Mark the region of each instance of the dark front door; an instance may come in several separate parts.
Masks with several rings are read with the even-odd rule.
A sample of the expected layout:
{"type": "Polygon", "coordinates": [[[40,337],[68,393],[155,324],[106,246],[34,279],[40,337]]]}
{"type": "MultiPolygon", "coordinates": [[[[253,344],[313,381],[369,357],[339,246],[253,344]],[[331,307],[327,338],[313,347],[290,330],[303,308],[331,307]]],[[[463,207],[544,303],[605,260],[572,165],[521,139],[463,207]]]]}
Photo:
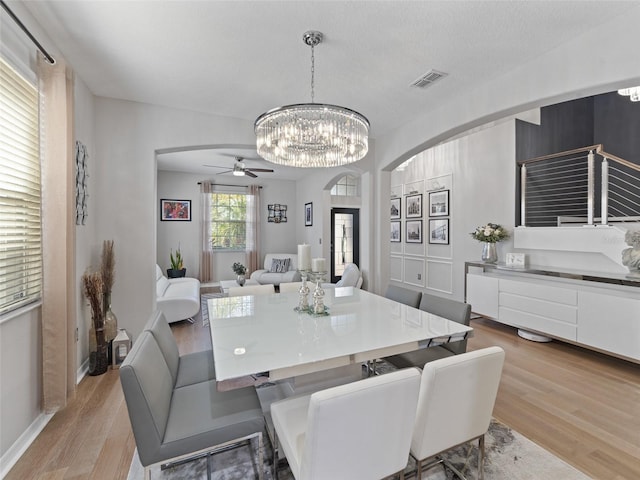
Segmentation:
{"type": "Polygon", "coordinates": [[[332,208],[331,214],[331,282],[336,283],[342,276],[345,266],[350,263],[354,263],[359,266],[359,209],[347,208],[332,208]]]}

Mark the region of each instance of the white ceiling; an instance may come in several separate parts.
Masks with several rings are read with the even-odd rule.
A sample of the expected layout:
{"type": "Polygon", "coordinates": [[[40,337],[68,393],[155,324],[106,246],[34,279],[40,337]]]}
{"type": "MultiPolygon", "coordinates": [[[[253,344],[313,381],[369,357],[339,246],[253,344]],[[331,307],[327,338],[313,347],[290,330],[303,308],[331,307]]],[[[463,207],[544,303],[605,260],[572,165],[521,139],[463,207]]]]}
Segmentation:
{"type": "MultiPolygon", "coordinates": [[[[639,1],[185,1],[99,1],[77,0],[42,1],[30,0],[25,4],[94,95],[180,108],[250,120],[276,106],[310,101],[310,48],[302,43],[302,34],[310,29],[323,31],[325,40],[316,50],[315,102],[338,104],[358,111],[370,119],[372,137],[383,135],[434,109],[463,90],[482,88],[482,84],[534,59],[586,31],[640,5],[639,1]],[[425,90],[408,87],[412,82],[432,68],[449,75],[425,90]]],[[[231,167],[234,160],[220,152],[256,157],[254,150],[214,152],[173,153],[161,160],[161,168],[212,173],[203,163],[231,167]]],[[[246,162],[248,167],[278,169],[264,161],[246,162]]],[[[306,173],[297,169],[293,177],[306,173]]]]}

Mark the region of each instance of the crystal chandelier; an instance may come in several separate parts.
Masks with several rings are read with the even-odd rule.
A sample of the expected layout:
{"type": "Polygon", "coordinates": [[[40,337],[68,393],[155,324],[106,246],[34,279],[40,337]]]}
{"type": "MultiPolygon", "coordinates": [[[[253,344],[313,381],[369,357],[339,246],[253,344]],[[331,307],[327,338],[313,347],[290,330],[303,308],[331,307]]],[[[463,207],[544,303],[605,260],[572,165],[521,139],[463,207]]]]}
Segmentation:
{"type": "Polygon", "coordinates": [[[347,108],[328,104],[314,103],[314,82],[315,66],[314,49],[323,39],[322,33],[317,31],[309,31],[303,34],[303,42],[311,48],[311,103],[303,104],[295,104],[279,107],[262,114],[256,119],[254,127],[256,137],[257,153],[266,160],[276,164],[297,167],[334,167],[356,162],[364,157],[368,150],[368,138],[369,122],[362,114],[347,108]]]}
{"type": "Polygon", "coordinates": [[[636,102],[640,101],[640,86],[636,87],[634,87],[617,90],[619,94],[625,96],[629,96],[632,102],[636,102]]]}

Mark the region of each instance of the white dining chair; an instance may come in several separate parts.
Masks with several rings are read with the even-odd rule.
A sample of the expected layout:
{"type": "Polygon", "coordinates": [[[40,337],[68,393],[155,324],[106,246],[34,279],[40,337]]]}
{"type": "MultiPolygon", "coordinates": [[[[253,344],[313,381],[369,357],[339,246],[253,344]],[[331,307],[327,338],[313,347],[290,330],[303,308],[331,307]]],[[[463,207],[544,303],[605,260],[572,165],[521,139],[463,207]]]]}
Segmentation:
{"type": "Polygon", "coordinates": [[[255,285],[232,287],[229,288],[228,296],[231,297],[251,295],[260,295],[271,294],[275,293],[275,288],[273,284],[267,284],[263,285],[255,285]]]}
{"type": "Polygon", "coordinates": [[[504,350],[499,347],[491,347],[436,360],[425,364],[422,374],[415,425],[410,450],[411,456],[417,460],[417,478],[422,478],[423,462],[429,460],[424,469],[425,471],[438,464],[444,464],[462,479],[466,478],[452,464],[442,459],[438,455],[456,446],[478,439],[478,473],[475,478],[483,479],[484,455],[484,436],[488,430],[500,381],[505,355],[504,350]]]}
{"type": "MultiPolygon", "coordinates": [[[[286,293],[295,292],[297,293],[302,285],[302,282],[287,282],[283,283],[280,283],[279,288],[279,292],[282,293],[286,293]]],[[[312,284],[308,282],[308,287],[311,289],[312,284]]]]}
{"type": "MultiPolygon", "coordinates": [[[[278,459],[278,449],[280,444],[295,480],[318,480],[352,478],[357,479],[381,479],[405,470],[409,456],[409,446],[413,428],[420,380],[419,369],[409,368],[320,391],[308,396],[295,397],[275,402],[270,406],[275,431],[274,440],[274,458],[278,459]]],[[[277,461],[274,461],[274,478],[277,479],[277,461]]]]}

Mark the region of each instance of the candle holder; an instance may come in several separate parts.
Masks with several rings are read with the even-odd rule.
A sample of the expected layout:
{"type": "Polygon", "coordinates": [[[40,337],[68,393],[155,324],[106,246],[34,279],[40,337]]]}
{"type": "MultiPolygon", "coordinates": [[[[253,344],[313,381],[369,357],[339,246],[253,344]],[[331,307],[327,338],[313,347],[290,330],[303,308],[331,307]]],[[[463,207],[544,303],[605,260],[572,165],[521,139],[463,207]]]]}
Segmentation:
{"type": "Polygon", "coordinates": [[[302,284],[299,290],[299,301],[298,306],[293,310],[300,312],[309,312],[308,294],[310,293],[310,289],[307,285],[307,277],[310,272],[306,270],[299,270],[300,276],[301,274],[302,284]]]}
{"type": "Polygon", "coordinates": [[[316,284],[313,294],[313,305],[311,308],[311,313],[318,315],[325,314],[326,310],[323,301],[325,293],[321,286],[321,282],[324,278],[327,272],[312,272],[313,278],[316,284]]]}

